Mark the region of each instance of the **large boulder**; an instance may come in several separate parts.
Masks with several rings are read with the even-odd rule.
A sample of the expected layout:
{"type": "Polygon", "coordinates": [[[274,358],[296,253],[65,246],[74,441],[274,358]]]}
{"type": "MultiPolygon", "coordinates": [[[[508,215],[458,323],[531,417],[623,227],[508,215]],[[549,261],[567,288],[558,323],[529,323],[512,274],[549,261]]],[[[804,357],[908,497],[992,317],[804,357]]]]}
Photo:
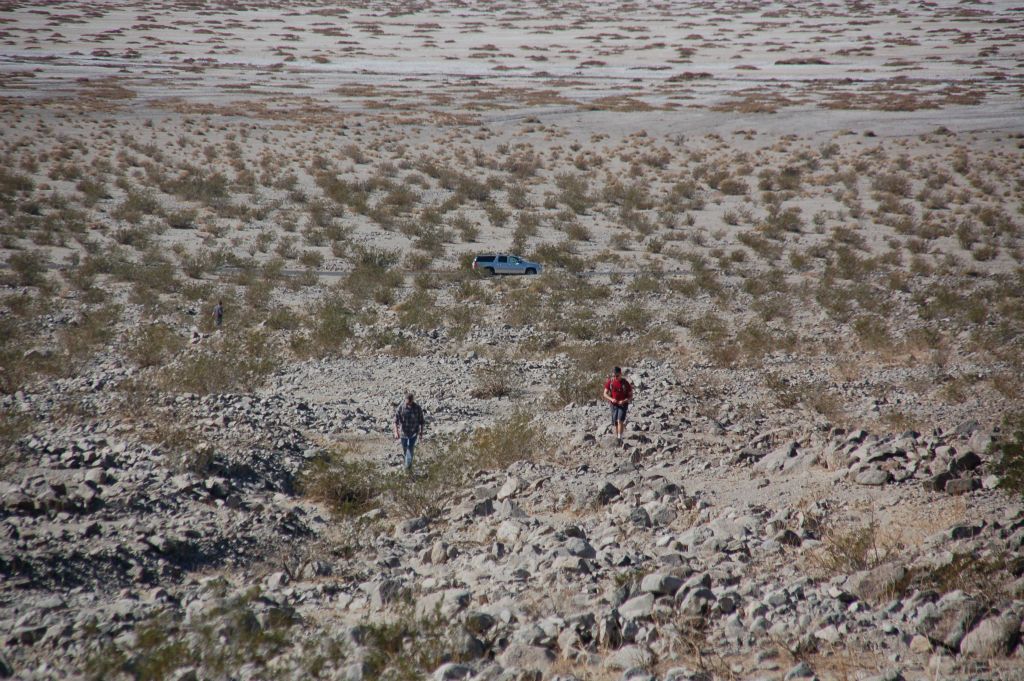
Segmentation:
{"type": "Polygon", "coordinates": [[[645,593],[628,600],[619,607],[619,612],[625,619],[638,619],[650,617],[653,612],[655,598],[652,593],[645,593]]]}
{"type": "Polygon", "coordinates": [[[980,603],[959,591],[955,591],[943,597],[937,604],[937,612],[921,620],[917,625],[917,631],[928,638],[932,643],[943,646],[952,651],[958,650],[962,640],[979,618],[983,609],[980,603]]]}
{"type": "Polygon", "coordinates": [[[982,659],[989,659],[1009,655],[1020,638],[1021,617],[1010,613],[988,618],[979,623],[977,627],[965,636],[960,645],[961,653],[966,656],[982,659]]]}
{"type": "Polygon", "coordinates": [[[683,584],[683,580],[677,577],[667,573],[653,573],[645,576],[641,582],[640,588],[642,592],[657,595],[674,595],[683,584]]]}

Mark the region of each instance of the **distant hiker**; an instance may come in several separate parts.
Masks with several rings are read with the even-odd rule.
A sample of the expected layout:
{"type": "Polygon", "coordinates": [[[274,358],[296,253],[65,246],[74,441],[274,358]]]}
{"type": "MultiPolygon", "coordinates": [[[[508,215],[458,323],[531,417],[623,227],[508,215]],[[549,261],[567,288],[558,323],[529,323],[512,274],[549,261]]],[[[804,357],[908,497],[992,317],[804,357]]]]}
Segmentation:
{"type": "Polygon", "coordinates": [[[622,443],[628,407],[632,399],[633,393],[633,388],[629,381],[623,377],[621,368],[616,366],[613,370],[613,375],[605,382],[603,396],[611,405],[612,424],[615,430],[619,443],[622,443]]]}
{"type": "Polygon", "coordinates": [[[219,300],[215,307],[214,306],[213,314],[215,325],[218,329],[221,327],[223,319],[223,306],[222,301],[219,300]]]}
{"type": "Polygon", "coordinates": [[[406,394],[404,403],[399,406],[396,412],[394,420],[394,434],[396,439],[400,439],[403,448],[406,471],[411,473],[413,460],[414,448],[417,440],[422,434],[424,426],[424,419],[421,407],[415,402],[413,393],[406,394]]]}

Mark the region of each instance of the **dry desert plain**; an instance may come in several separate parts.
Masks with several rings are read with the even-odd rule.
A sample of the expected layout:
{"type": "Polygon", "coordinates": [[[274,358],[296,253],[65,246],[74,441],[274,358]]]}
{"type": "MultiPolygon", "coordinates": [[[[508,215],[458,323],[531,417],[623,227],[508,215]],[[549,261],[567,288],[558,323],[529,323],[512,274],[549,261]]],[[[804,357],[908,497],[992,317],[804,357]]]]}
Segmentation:
{"type": "Polygon", "coordinates": [[[1007,2],[252,2],[4,2],[0,12],[0,677],[24,679],[546,679],[771,680],[1024,679],[1024,373],[1024,5],[1007,2]],[[428,416],[412,477],[402,473],[390,428],[395,405],[412,390],[428,416]],[[612,438],[600,384],[617,363],[637,386],[624,444],[612,438]],[[483,277],[468,268],[474,253],[517,252],[545,265],[539,277],[483,277]]]}

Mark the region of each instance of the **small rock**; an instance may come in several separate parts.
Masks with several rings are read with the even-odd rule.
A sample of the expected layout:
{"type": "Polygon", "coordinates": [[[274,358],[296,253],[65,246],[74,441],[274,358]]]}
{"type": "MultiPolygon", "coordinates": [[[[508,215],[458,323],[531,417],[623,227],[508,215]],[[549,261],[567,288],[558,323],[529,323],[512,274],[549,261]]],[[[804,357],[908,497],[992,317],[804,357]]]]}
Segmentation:
{"type": "Polygon", "coordinates": [[[475,672],[473,668],[467,665],[455,663],[445,663],[435,670],[432,677],[435,681],[454,681],[472,676],[475,672]]]}
{"type": "Polygon", "coordinates": [[[266,588],[271,591],[275,591],[279,590],[288,584],[290,580],[288,574],[285,572],[280,571],[272,574],[266,578],[265,583],[266,588]]]}
{"type": "Polygon", "coordinates": [[[807,662],[802,661],[786,673],[784,677],[784,681],[791,681],[795,679],[815,678],[815,673],[807,662]]]}
{"type": "Polygon", "coordinates": [[[922,654],[932,652],[933,648],[932,644],[928,637],[921,635],[915,635],[911,640],[909,646],[910,651],[915,653],[922,654]]]}
{"type": "Polygon", "coordinates": [[[817,639],[833,645],[837,643],[841,640],[842,636],[838,629],[835,625],[829,625],[814,632],[814,637],[817,639]]]}
{"type": "Polygon", "coordinates": [[[500,501],[510,498],[516,495],[521,488],[521,482],[519,478],[510,475],[497,493],[496,498],[500,501]]]}
{"type": "Polygon", "coordinates": [[[980,481],[975,478],[959,478],[947,481],[945,485],[945,492],[952,495],[962,495],[980,489],[981,485],[980,481]]]}
{"type": "Polygon", "coordinates": [[[596,493],[596,502],[601,505],[606,505],[620,495],[620,490],[610,482],[605,481],[604,483],[600,484],[596,493]]]}

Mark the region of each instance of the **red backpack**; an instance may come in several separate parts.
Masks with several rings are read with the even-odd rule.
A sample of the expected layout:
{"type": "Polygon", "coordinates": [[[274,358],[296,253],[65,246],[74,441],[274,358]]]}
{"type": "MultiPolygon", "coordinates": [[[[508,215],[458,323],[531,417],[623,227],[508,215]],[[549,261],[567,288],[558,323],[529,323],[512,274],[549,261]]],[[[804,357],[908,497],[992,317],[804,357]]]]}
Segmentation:
{"type": "Polygon", "coordinates": [[[623,377],[616,379],[613,377],[607,381],[606,386],[613,400],[618,401],[631,399],[633,391],[632,385],[623,377]]]}

